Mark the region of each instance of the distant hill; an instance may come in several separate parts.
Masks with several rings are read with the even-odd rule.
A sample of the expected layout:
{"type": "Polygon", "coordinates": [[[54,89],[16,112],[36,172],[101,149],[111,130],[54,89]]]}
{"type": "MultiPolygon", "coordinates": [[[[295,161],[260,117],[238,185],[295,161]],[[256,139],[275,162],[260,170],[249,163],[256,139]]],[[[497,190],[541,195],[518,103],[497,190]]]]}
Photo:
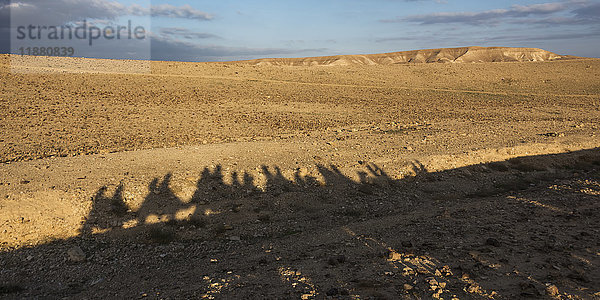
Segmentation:
{"type": "Polygon", "coordinates": [[[419,50],[367,55],[345,55],[299,58],[270,58],[241,61],[235,62],[255,65],[276,65],[299,66],[307,66],[320,65],[325,66],[332,65],[385,65],[411,63],[462,63],[485,62],[512,62],[535,61],[549,61],[568,58],[545,50],[536,48],[483,47],[462,47],[460,48],[450,48],[419,50]]]}

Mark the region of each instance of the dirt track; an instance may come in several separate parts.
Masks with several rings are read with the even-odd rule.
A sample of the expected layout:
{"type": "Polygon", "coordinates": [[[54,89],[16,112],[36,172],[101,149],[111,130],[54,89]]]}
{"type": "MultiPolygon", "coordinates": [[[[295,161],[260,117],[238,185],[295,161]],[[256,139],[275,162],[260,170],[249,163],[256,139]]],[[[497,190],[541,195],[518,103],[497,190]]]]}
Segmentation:
{"type": "Polygon", "coordinates": [[[599,166],[600,60],[574,60],[537,63],[504,63],[321,67],[283,67],[218,64],[152,63],[152,74],[106,73],[59,74],[40,68],[45,74],[0,73],[0,162],[0,248],[0,297],[149,298],[324,298],[328,295],[343,298],[464,298],[567,297],[593,298],[600,290],[599,166]],[[77,246],[84,252],[82,260],[72,253],[77,246]]]}

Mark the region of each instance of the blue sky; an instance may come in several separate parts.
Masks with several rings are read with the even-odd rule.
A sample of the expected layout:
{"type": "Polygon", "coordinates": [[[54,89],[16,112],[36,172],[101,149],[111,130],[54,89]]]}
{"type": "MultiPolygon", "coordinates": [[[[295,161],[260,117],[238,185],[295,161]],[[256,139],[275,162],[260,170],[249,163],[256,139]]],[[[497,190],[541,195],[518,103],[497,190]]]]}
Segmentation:
{"type": "MultiPolygon", "coordinates": [[[[271,57],[292,57],[389,52],[418,49],[469,46],[496,46],[537,47],[558,53],[600,58],[600,1],[586,0],[543,1],[401,0],[322,0],[286,1],[266,0],[246,1],[232,0],[210,1],[193,1],[57,0],[24,0],[11,2],[13,18],[27,8],[44,6],[46,12],[67,10],[71,19],[57,18],[54,22],[72,22],[83,19],[121,23],[131,20],[142,22],[145,17],[152,22],[148,32],[152,59],[194,61],[217,61],[271,57]],[[14,3],[28,3],[32,5],[16,7],[14,3]]],[[[103,55],[121,55],[102,49],[103,55]]],[[[135,51],[120,51],[129,53],[135,59],[135,51]]]]}

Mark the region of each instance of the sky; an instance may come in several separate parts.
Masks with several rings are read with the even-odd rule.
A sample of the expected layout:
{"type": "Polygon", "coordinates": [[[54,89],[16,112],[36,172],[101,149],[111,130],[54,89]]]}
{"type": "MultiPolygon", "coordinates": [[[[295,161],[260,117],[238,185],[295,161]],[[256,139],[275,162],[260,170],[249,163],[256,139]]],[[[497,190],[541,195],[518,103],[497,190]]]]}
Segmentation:
{"type": "Polygon", "coordinates": [[[87,57],[193,61],[224,61],[271,57],[297,57],[348,54],[368,54],[434,48],[477,46],[534,47],[562,54],[600,58],[600,0],[526,1],[424,0],[311,0],[296,1],[274,0],[167,1],[91,0],[0,0],[0,52],[18,53],[21,48],[34,47],[74,47],[75,55],[87,57]],[[36,26],[33,33],[42,26],[82,26],[84,19],[87,26],[93,26],[102,32],[114,33],[116,26],[131,24],[144,32],[144,39],[129,38],[111,39],[101,36],[97,39],[82,39],[78,41],[50,38],[47,31],[41,31],[40,40],[20,34],[19,27],[36,26]]]}

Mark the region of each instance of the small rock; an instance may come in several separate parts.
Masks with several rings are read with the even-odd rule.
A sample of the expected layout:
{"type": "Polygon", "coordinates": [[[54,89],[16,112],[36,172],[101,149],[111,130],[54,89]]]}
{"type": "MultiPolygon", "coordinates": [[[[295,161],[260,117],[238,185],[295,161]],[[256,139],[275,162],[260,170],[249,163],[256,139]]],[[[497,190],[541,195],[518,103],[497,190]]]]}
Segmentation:
{"type": "Polygon", "coordinates": [[[481,287],[476,283],[471,283],[466,289],[467,292],[472,294],[476,294],[481,292],[481,287]]]}
{"type": "Polygon", "coordinates": [[[333,288],[329,289],[326,293],[327,296],[335,296],[339,294],[339,290],[336,288],[333,288]]]}
{"type": "Polygon", "coordinates": [[[551,284],[546,286],[546,293],[551,296],[557,296],[559,294],[559,290],[558,289],[555,285],[551,284]]]}
{"type": "Polygon", "coordinates": [[[231,236],[230,235],[229,240],[234,241],[241,241],[241,238],[238,236],[231,236]]]}
{"type": "Polygon", "coordinates": [[[94,280],[88,284],[91,286],[93,286],[98,284],[104,281],[106,279],[102,278],[97,278],[99,279],[94,280]]]}
{"type": "Polygon", "coordinates": [[[408,284],[404,284],[403,286],[404,290],[409,291],[414,289],[414,287],[412,285],[408,284]]]}
{"type": "Polygon", "coordinates": [[[493,238],[488,238],[485,243],[485,245],[487,245],[495,247],[500,247],[500,243],[497,239],[493,238]]]}
{"type": "Polygon", "coordinates": [[[71,248],[67,251],[68,256],[70,261],[75,262],[82,262],[86,260],[86,256],[82,249],[80,247],[76,246],[71,248]]]}
{"type": "Polygon", "coordinates": [[[439,285],[438,281],[434,278],[429,278],[425,280],[427,280],[427,281],[430,285],[432,290],[436,290],[439,285]]]}
{"type": "Polygon", "coordinates": [[[346,262],[346,257],[343,255],[337,255],[339,256],[334,256],[329,258],[328,260],[328,264],[334,266],[346,262]]]}
{"type": "Polygon", "coordinates": [[[590,281],[588,277],[586,275],[584,270],[576,268],[577,269],[574,269],[568,274],[567,275],[568,278],[576,280],[583,282],[588,282],[590,281]]]}
{"type": "Polygon", "coordinates": [[[539,134],[540,136],[549,137],[563,137],[564,135],[564,133],[550,132],[546,133],[539,134]]]}
{"type": "Polygon", "coordinates": [[[266,223],[271,221],[271,217],[270,214],[266,213],[264,213],[258,216],[258,220],[261,222],[266,223]]]}
{"type": "Polygon", "coordinates": [[[387,257],[388,260],[397,261],[401,261],[403,258],[402,254],[397,252],[390,249],[382,256],[387,257]]]}
{"type": "Polygon", "coordinates": [[[521,292],[521,296],[535,297],[540,296],[540,292],[537,289],[533,283],[529,282],[523,282],[520,284],[521,292]]]}
{"type": "Polygon", "coordinates": [[[302,168],[298,168],[297,171],[298,176],[303,177],[307,177],[309,174],[309,169],[305,167],[300,167],[302,168]]]}

